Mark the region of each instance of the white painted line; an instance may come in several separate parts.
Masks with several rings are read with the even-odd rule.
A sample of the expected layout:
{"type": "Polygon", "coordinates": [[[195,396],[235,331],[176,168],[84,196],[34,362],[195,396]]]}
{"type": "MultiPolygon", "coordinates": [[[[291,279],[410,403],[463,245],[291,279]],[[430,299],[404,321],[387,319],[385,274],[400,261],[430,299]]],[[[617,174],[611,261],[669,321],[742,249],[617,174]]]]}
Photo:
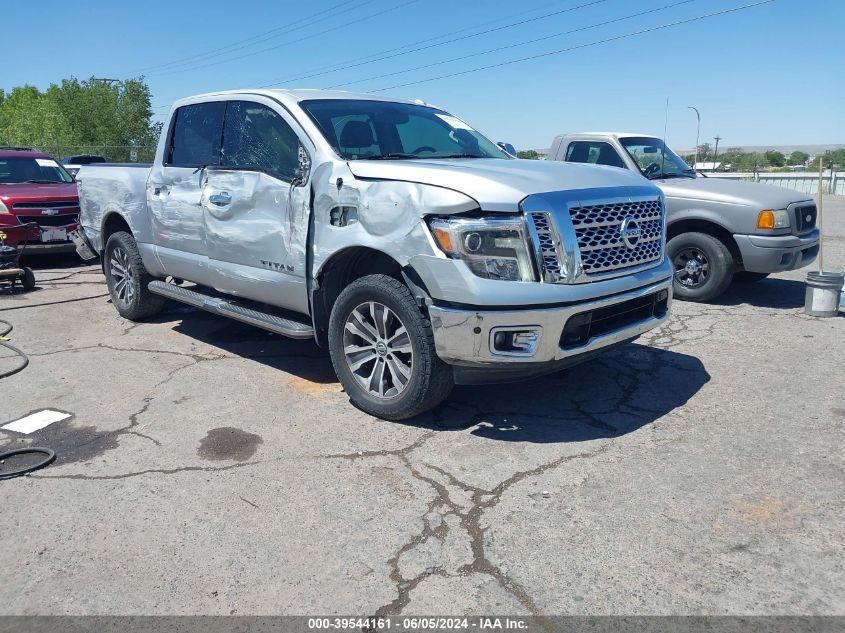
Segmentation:
{"type": "Polygon", "coordinates": [[[51,424],[69,418],[70,414],[58,411],[50,410],[42,410],[26,416],[5,425],[0,428],[24,434],[28,434],[41,429],[51,424]]]}

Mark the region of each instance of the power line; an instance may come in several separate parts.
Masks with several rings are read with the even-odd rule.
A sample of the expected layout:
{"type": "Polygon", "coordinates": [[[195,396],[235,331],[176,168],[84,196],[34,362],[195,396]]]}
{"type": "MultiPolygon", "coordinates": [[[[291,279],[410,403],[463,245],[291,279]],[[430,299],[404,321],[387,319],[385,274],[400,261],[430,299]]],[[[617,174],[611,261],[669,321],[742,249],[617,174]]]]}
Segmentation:
{"type": "Polygon", "coordinates": [[[483,55],[537,43],[543,41],[592,29],[662,11],[699,0],[681,0],[677,2],[652,9],[578,28],[560,32],[531,40],[508,45],[469,54],[398,71],[391,72],[330,86],[330,89],[351,85],[402,74],[436,66],[459,61],[483,55]]]}
{"type": "MultiPolygon", "coordinates": [[[[134,74],[161,70],[171,67],[179,66],[198,60],[207,56],[215,57],[228,52],[233,52],[270,39],[289,32],[301,27],[302,22],[312,20],[346,5],[353,4],[357,0],[345,0],[330,7],[312,15],[298,19],[283,26],[278,27],[241,40],[237,40],[228,45],[207,50],[203,52],[171,61],[145,67],[129,74],[134,74]]],[[[367,0],[339,13],[357,9],[376,0],[367,0]]]]}
{"type": "Polygon", "coordinates": [[[406,0],[405,2],[392,6],[388,8],[359,18],[303,37],[253,51],[234,57],[228,57],[222,60],[194,66],[151,74],[163,75],[176,74],[210,67],[242,59],[274,50],[287,46],[308,40],[312,40],[315,37],[339,30],[347,27],[403,8],[420,1],[418,0],[406,0]]]}
{"type": "Polygon", "coordinates": [[[316,77],[357,66],[357,62],[371,63],[379,60],[372,58],[397,52],[410,47],[431,42],[462,33],[502,21],[502,20],[531,13],[558,3],[550,2],[528,10],[510,14],[491,20],[424,39],[349,60],[352,64],[345,66],[337,63],[316,67],[306,71],[313,74],[274,79],[269,83],[259,86],[262,89],[283,83],[316,77]]]}
{"type": "Polygon", "coordinates": [[[371,92],[378,92],[445,79],[509,65],[564,53],[624,39],[635,36],[705,19],[735,12],[771,3],[776,0],[763,0],[752,3],[657,26],[621,35],[594,41],[587,43],[497,63],[456,72],[386,87],[370,91],[371,92]]]}
{"type": "MultiPolygon", "coordinates": [[[[289,81],[296,81],[364,65],[430,49],[445,45],[520,26],[559,15],[607,2],[607,0],[594,0],[576,6],[558,10],[538,16],[484,30],[479,32],[433,44],[429,44],[391,55],[387,55],[364,62],[354,63],[336,68],[331,71],[285,79],[276,79],[259,87],[268,87],[289,81]]],[[[384,53],[391,53],[398,49],[393,49],[384,53]]]]}

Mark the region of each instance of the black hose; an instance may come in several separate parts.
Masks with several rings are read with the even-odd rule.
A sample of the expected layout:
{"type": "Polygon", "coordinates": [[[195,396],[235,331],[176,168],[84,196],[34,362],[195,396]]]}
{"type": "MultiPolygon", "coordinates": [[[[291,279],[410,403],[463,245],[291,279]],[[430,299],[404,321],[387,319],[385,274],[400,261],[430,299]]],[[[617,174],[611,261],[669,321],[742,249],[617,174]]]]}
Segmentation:
{"type": "Polygon", "coordinates": [[[45,459],[33,465],[7,472],[0,471],[0,480],[21,476],[46,466],[53,462],[56,458],[56,454],[52,449],[40,447],[29,447],[27,448],[22,448],[0,453],[0,461],[3,461],[13,456],[25,454],[38,453],[46,455],[45,459]]]}
{"type": "MultiPolygon", "coordinates": [[[[3,340],[0,340],[0,346],[4,347],[16,353],[22,360],[21,364],[11,370],[0,372],[0,379],[2,379],[13,375],[23,370],[29,363],[29,358],[23,351],[3,340]]],[[[0,338],[4,337],[12,331],[13,327],[9,322],[0,319],[0,325],[6,326],[6,329],[0,333],[0,338]]]]}

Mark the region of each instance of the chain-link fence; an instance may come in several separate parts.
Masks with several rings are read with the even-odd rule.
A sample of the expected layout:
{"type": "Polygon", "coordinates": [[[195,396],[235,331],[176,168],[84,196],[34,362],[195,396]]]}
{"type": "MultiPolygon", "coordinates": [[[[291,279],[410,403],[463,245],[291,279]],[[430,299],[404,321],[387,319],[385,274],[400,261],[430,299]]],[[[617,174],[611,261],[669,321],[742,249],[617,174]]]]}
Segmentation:
{"type": "Polygon", "coordinates": [[[58,143],[40,142],[27,145],[27,146],[52,155],[59,161],[68,156],[89,155],[103,156],[107,162],[131,162],[148,163],[153,161],[156,146],[112,145],[111,144],[69,145],[58,143]]]}

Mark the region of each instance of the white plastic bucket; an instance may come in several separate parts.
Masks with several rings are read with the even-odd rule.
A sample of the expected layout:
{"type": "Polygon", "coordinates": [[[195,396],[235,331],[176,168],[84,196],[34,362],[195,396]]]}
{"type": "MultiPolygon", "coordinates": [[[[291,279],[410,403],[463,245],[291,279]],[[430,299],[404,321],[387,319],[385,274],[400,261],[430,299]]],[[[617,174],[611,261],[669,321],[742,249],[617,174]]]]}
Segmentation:
{"type": "Polygon", "coordinates": [[[813,316],[828,317],[837,316],[839,310],[840,294],[845,284],[845,273],[810,271],[807,276],[805,302],[805,313],[813,316]]]}

